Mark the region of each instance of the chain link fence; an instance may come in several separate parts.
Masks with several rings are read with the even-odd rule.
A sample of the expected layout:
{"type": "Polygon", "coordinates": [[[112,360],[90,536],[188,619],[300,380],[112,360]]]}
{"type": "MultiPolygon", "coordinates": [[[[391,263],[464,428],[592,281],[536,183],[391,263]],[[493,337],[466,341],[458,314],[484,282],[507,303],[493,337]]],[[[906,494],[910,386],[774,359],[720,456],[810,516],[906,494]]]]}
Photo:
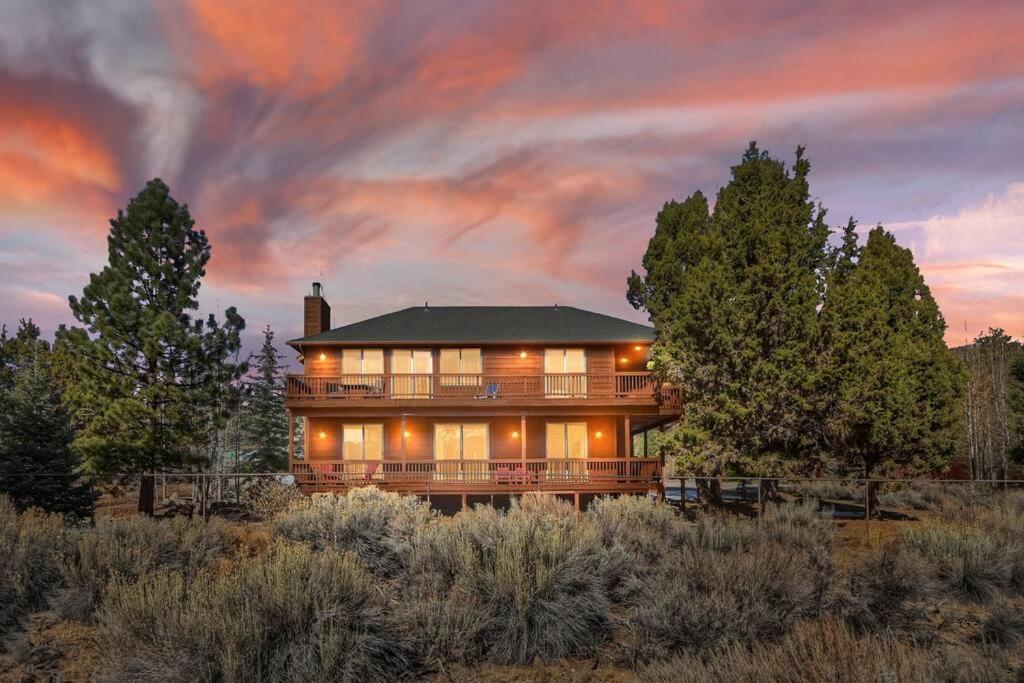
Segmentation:
{"type": "MultiPolygon", "coordinates": [[[[914,521],[971,514],[969,509],[1007,491],[1024,491],[1024,480],[984,481],[913,479],[874,480],[833,478],[728,478],[692,477],[655,480],[646,492],[636,490],[612,495],[637,495],[660,498],[690,518],[700,514],[733,514],[757,518],[771,505],[815,504],[820,514],[841,521],[914,521]]],[[[203,516],[218,515],[246,518],[247,504],[262,484],[275,480],[287,487],[297,487],[295,476],[285,473],[170,473],[153,475],[154,513],[160,516],[182,514],[203,516]]],[[[86,483],[93,492],[92,518],[129,516],[138,513],[140,491],[144,475],[93,475],[71,478],[64,475],[4,475],[0,479],[0,493],[4,477],[62,477],[71,483],[86,483]]],[[[410,494],[421,498],[440,514],[449,515],[482,504],[506,511],[525,491],[503,493],[453,492],[449,486],[433,490],[429,481],[410,494]]],[[[590,491],[542,491],[584,512],[596,498],[610,494],[590,491]]],[[[314,493],[310,495],[336,495],[332,493],[314,493]]]]}

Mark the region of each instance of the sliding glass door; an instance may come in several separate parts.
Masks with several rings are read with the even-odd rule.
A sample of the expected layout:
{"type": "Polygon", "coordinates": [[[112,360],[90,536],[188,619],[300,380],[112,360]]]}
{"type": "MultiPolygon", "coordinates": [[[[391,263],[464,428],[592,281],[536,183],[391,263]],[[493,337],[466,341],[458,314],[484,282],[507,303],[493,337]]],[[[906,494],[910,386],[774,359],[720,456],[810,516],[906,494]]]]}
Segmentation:
{"type": "Polygon", "coordinates": [[[545,352],[544,362],[545,382],[545,396],[551,398],[585,397],[587,393],[586,356],[584,349],[548,348],[545,352]]]}
{"type": "Polygon", "coordinates": [[[392,393],[397,398],[430,398],[432,394],[432,384],[433,358],[431,350],[409,349],[395,349],[392,353],[391,371],[392,375],[392,393]]]}

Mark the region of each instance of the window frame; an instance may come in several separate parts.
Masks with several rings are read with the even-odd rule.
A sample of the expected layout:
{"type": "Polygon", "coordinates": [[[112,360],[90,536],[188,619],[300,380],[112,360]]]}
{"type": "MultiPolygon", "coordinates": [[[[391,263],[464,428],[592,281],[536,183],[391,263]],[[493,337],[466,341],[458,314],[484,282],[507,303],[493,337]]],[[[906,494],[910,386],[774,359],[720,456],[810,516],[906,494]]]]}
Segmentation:
{"type": "Polygon", "coordinates": [[[343,462],[364,463],[368,461],[366,454],[366,447],[367,443],[366,434],[366,427],[380,427],[380,458],[369,458],[370,462],[385,460],[387,429],[386,424],[382,422],[344,422],[340,428],[340,458],[343,462]],[[359,426],[361,438],[360,446],[361,454],[361,458],[347,458],[345,454],[346,441],[345,434],[346,429],[354,428],[359,426]]]}
{"type": "Polygon", "coordinates": [[[482,382],[483,366],[483,349],[479,347],[450,347],[439,349],[439,359],[440,385],[445,386],[480,386],[482,382]],[[444,369],[446,353],[450,353],[457,352],[456,364],[457,370],[453,373],[446,373],[444,369]],[[465,368],[465,359],[464,355],[465,351],[476,351],[477,370],[468,371],[465,368]]]}

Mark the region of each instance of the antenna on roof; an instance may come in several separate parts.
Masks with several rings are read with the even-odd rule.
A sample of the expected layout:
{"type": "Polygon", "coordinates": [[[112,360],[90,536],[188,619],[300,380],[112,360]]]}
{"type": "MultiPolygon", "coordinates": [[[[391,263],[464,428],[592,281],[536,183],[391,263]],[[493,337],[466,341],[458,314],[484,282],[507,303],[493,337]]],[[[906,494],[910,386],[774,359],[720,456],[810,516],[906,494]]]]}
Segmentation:
{"type": "Polygon", "coordinates": [[[557,309],[558,309],[558,303],[555,303],[554,308],[557,309]]]}
{"type": "Polygon", "coordinates": [[[429,302],[427,301],[425,301],[424,308],[424,310],[429,310],[429,302]]]}

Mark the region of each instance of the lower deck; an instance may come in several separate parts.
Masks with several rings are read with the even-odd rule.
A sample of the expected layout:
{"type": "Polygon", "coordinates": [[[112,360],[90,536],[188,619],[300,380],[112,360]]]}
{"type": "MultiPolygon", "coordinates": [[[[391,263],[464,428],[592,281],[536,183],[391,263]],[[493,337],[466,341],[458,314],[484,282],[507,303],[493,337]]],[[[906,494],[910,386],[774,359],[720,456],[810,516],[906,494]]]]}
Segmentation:
{"type": "Polygon", "coordinates": [[[290,469],[305,492],[345,491],[354,487],[370,485],[408,494],[503,495],[542,492],[570,495],[657,492],[663,466],[659,457],[648,457],[642,416],[587,413],[534,415],[433,414],[429,415],[300,415],[299,435],[294,435],[290,469]]]}

